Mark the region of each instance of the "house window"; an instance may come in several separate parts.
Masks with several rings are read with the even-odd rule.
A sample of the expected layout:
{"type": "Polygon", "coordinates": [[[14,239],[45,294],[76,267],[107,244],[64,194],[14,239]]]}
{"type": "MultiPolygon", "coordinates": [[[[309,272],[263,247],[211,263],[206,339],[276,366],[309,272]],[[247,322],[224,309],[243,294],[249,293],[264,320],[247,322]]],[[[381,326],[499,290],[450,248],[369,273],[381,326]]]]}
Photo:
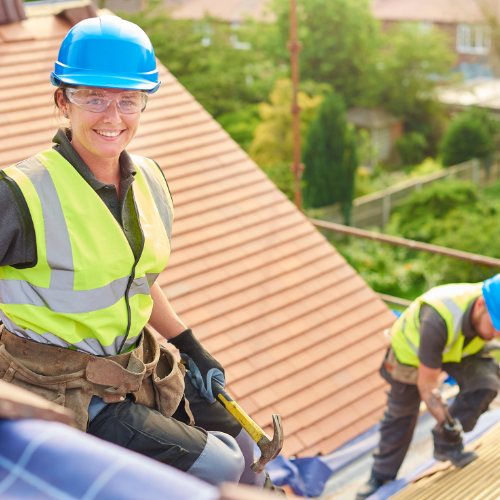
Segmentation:
{"type": "Polygon", "coordinates": [[[457,27],[457,52],[465,54],[474,54],[485,55],[489,53],[491,44],[490,28],[486,26],[473,26],[466,24],[459,24],[457,27]]]}

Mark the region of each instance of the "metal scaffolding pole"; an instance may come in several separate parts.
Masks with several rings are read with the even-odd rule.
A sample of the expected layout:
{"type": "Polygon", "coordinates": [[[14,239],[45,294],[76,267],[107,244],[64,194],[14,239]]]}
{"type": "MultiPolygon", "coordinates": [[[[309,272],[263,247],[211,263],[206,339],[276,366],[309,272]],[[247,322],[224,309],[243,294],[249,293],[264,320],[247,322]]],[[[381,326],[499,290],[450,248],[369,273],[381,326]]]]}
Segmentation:
{"type": "Polygon", "coordinates": [[[290,167],[295,179],[294,192],[294,200],[297,207],[302,210],[301,178],[304,166],[301,162],[300,113],[300,108],[297,101],[297,97],[299,84],[299,55],[302,45],[298,40],[297,27],[297,23],[296,0],[290,0],[290,40],[287,45],[288,49],[291,54],[291,72],[293,88],[293,99],[291,108],[293,125],[293,161],[290,167]]]}

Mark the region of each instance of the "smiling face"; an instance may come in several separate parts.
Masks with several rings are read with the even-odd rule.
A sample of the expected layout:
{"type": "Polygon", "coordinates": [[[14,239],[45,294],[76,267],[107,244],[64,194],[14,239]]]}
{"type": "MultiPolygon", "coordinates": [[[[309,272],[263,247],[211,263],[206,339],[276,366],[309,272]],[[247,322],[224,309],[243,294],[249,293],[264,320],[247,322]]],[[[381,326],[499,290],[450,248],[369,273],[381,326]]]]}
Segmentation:
{"type": "MultiPolygon", "coordinates": [[[[117,160],[122,151],[126,148],[136,134],[141,116],[140,112],[129,114],[123,113],[119,110],[116,100],[112,101],[107,109],[98,113],[85,110],[72,103],[63,95],[63,91],[59,91],[57,97],[59,108],[63,114],[67,115],[71,122],[72,136],[72,145],[86,163],[90,164],[94,161],[99,162],[113,160],[117,160]]],[[[112,94],[117,94],[124,91],[123,89],[100,89],[95,90],[104,90],[112,94]]],[[[76,88],[90,88],[92,87],[79,86],[76,88]]]]}

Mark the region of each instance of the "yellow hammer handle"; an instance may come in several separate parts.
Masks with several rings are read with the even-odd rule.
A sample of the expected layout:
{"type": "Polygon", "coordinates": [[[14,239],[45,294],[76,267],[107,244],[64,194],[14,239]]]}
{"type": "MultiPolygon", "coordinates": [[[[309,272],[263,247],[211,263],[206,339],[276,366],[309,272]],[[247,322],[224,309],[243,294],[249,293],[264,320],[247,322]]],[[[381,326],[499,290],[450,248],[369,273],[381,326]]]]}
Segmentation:
{"type": "Polygon", "coordinates": [[[249,434],[256,443],[265,435],[265,433],[244,411],[235,401],[228,401],[222,394],[218,394],[218,397],[228,411],[241,425],[249,434]]]}

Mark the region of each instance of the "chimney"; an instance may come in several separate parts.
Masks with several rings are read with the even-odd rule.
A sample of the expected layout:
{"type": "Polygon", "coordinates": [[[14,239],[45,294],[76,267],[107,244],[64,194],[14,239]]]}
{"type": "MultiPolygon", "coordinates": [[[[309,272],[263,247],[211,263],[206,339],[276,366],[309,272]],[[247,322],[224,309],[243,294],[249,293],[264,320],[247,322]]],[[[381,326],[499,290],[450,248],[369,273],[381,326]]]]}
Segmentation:
{"type": "Polygon", "coordinates": [[[21,21],[26,19],[22,0],[0,0],[0,25],[10,24],[21,21]]]}

